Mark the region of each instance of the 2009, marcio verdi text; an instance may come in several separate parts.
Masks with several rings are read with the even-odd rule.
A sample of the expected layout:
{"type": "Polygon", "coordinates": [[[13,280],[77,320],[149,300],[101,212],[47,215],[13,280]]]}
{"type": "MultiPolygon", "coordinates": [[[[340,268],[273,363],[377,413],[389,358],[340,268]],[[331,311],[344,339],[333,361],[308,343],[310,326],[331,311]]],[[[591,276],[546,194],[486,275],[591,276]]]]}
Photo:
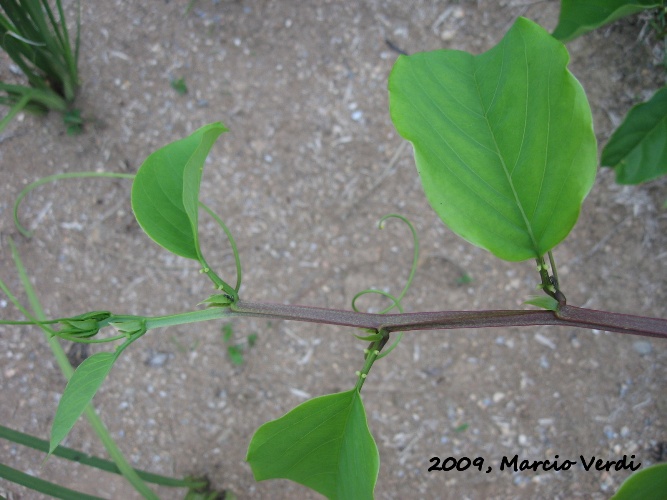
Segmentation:
{"type": "MultiPolygon", "coordinates": [[[[581,465],[585,471],[620,471],[625,470],[636,471],[642,466],[641,462],[635,463],[635,455],[624,455],[619,459],[606,460],[593,456],[587,457],[580,455],[579,460],[559,459],[559,455],[555,455],[553,460],[521,460],[518,454],[511,457],[503,456],[499,465],[500,471],[510,471],[514,472],[523,471],[566,471],[577,465],[581,465]]],[[[484,466],[485,459],[481,456],[473,459],[466,457],[448,457],[444,459],[433,457],[428,461],[433,464],[427,471],[464,471],[470,468],[489,473],[493,470],[492,466],[484,466]]]]}

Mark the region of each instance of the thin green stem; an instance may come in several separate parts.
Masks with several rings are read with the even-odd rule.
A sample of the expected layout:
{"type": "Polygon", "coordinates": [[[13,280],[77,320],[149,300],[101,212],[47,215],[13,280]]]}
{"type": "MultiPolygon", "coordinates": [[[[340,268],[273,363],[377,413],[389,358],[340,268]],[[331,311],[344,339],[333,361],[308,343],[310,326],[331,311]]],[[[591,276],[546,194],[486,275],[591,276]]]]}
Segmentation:
{"type": "Polygon", "coordinates": [[[224,307],[212,307],[207,309],[177,314],[158,317],[148,317],[145,324],[147,330],[171,326],[207,321],[229,317],[235,315],[233,311],[229,308],[224,307]]]}
{"type": "Polygon", "coordinates": [[[357,381],[355,387],[356,390],[360,392],[369,373],[380,352],[382,346],[386,341],[388,334],[384,334],[382,339],[373,342],[369,348],[365,350],[366,354],[364,364],[361,370],[357,374],[357,381]]]}
{"type": "Polygon", "coordinates": [[[93,338],[86,338],[78,337],[73,335],[61,334],[57,331],[53,333],[58,337],[63,340],[77,343],[88,344],[93,344],[113,342],[120,340],[126,339],[128,337],[125,335],[119,335],[97,339],[93,338]]]}
{"type": "Polygon", "coordinates": [[[238,301],[238,292],[234,289],[217,275],[208,264],[205,259],[201,253],[198,248],[197,252],[198,254],[198,259],[202,267],[201,271],[213,282],[217,290],[223,291],[230,299],[232,303],[238,301]]]}
{"type": "MultiPolygon", "coordinates": [[[[44,325],[55,324],[61,321],[60,319],[53,319],[55,320],[39,321],[20,321],[4,320],[0,320],[0,325],[38,325],[36,326],[44,325]]],[[[5,282],[0,282],[0,289],[2,289],[4,293],[8,294],[8,289],[4,283],[5,282]]]]}

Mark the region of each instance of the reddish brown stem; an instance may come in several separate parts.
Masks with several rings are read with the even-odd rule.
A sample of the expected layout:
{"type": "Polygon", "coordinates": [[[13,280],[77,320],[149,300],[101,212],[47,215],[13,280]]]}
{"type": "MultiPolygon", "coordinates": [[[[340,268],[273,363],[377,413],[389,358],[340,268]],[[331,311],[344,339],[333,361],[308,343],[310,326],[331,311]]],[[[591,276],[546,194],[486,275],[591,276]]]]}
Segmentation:
{"type": "Polygon", "coordinates": [[[667,339],[667,320],[663,319],[613,313],[564,305],[557,311],[492,310],[480,311],[448,311],[395,314],[374,314],[296,305],[286,305],[270,303],[258,303],[239,300],[232,308],[235,315],[310,322],[354,327],[378,331],[382,329],[388,332],[419,330],[546,325],[569,326],[667,339]]]}

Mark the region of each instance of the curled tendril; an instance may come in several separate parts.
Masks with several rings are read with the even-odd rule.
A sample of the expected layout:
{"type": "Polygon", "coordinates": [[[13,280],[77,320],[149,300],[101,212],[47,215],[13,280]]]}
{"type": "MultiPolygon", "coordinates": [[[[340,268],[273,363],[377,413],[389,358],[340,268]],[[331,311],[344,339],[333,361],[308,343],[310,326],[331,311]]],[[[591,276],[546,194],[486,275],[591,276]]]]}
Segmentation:
{"type": "Polygon", "coordinates": [[[15,202],[13,209],[13,215],[15,226],[22,235],[26,237],[31,237],[32,233],[20,224],[18,217],[18,212],[19,206],[23,199],[29,192],[42,185],[60,180],[67,179],[94,178],[111,178],[134,179],[134,174],[128,174],[108,172],[95,172],[89,171],[87,172],[74,172],[57,174],[41,178],[25,187],[19,194],[15,202]]]}
{"type": "Polygon", "coordinates": [[[238,294],[241,285],[242,277],[242,271],[239,253],[236,243],[229,229],[215,212],[202,202],[200,201],[200,205],[218,224],[222,229],[227,237],[231,247],[235,260],[237,280],[234,289],[237,294],[238,294]]]}
{"type": "MultiPolygon", "coordinates": [[[[378,222],[378,228],[383,229],[386,221],[391,218],[395,218],[401,220],[410,228],[413,239],[413,261],[407,281],[404,287],[398,296],[395,296],[382,290],[372,289],[363,290],[355,295],[352,300],[352,307],[355,312],[360,312],[356,305],[356,301],[362,296],[369,294],[374,294],[384,296],[393,303],[378,314],[385,314],[395,308],[404,313],[401,302],[412,283],[417,268],[419,255],[419,241],[417,233],[413,225],[406,217],[396,214],[390,214],[381,218],[378,222]]],[[[396,339],[388,349],[377,357],[378,360],[386,356],[395,348],[402,338],[403,333],[401,332],[396,339]]]]}

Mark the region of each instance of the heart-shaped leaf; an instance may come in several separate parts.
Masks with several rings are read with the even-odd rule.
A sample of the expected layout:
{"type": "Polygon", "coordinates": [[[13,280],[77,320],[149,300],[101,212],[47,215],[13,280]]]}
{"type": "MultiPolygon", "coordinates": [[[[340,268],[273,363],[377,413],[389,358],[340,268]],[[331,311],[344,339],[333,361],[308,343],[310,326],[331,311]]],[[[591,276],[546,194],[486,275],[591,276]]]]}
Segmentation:
{"type": "Polygon", "coordinates": [[[255,479],[259,481],[274,478],[286,478],[304,485],[332,499],[372,499],[379,468],[379,457],[376,445],[368,428],[364,408],[359,391],[354,390],[318,397],[301,404],[280,418],[262,425],[254,434],[247,453],[247,460],[251,466],[255,479]]]}
{"type": "Polygon", "coordinates": [[[212,123],[201,128],[188,137],[166,145],[149,156],[141,166],[133,182],[131,199],[133,211],[138,222],[151,239],[166,249],[178,255],[200,261],[198,230],[198,199],[202,172],[205,160],[212,146],[220,134],[228,130],[220,123],[212,123]]]}
{"type": "Polygon", "coordinates": [[[92,399],[111,369],[118,356],[118,352],[101,352],[88,357],[74,372],[67,385],[59,402],[51,429],[49,453],[50,455],[54,450],[67,435],[92,399]]]}
{"type": "Polygon", "coordinates": [[[577,220],[583,200],[592,186],[596,171],[596,144],[589,105],[582,87],[567,69],[569,57],[565,47],[540,27],[527,19],[519,18],[497,46],[478,56],[455,50],[442,50],[399,57],[389,79],[390,107],[392,119],[399,133],[413,143],[417,168],[429,203],[440,217],[456,234],[506,260],[517,261],[540,257],[564,239],[577,220]]]}
{"type": "Polygon", "coordinates": [[[615,168],[617,182],[623,184],[636,184],[656,178],[667,173],[667,87],[663,87],[648,101],[633,107],[629,112],[623,122],[613,134],[603,151],[601,157],[601,165],[615,168]]]}
{"type": "Polygon", "coordinates": [[[626,16],[662,5],[662,1],[656,0],[561,0],[561,7],[558,24],[552,35],[565,42],[573,39],[587,32],[626,16]]]}

